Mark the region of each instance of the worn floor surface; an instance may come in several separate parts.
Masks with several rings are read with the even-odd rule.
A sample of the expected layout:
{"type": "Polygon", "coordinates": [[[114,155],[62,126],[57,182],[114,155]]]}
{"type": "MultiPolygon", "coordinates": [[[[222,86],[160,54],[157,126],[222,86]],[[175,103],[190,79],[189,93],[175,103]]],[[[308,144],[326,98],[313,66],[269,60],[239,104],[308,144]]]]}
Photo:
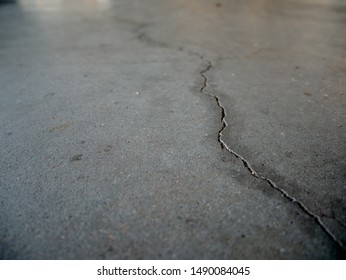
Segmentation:
{"type": "Polygon", "coordinates": [[[346,56],[346,2],[342,0],[247,0],[188,0],[97,0],[53,0],[49,1],[23,0],[0,4],[0,258],[7,259],[323,259],[344,258],[346,245],[345,129],[346,56]]]}

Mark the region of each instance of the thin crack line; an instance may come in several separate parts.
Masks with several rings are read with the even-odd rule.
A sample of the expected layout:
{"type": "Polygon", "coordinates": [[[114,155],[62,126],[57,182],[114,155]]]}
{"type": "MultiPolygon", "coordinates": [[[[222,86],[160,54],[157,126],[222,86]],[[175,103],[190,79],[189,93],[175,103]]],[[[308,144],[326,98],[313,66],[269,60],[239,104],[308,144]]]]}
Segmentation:
{"type": "Polygon", "coordinates": [[[202,85],[200,89],[200,92],[209,96],[215,99],[218,106],[221,110],[221,120],[222,126],[218,133],[217,139],[220,144],[221,148],[226,150],[237,158],[241,160],[248,171],[256,178],[263,180],[276,190],[283,196],[291,202],[296,204],[300,209],[314,220],[328,236],[344,250],[346,250],[345,246],[323,222],[321,217],[309,210],[302,202],[298,200],[294,197],[290,195],[283,189],[279,187],[270,179],[260,175],[253,169],[246,159],[236,152],[229,148],[227,144],[222,140],[222,133],[228,125],[226,121],[226,116],[227,116],[225,107],[222,104],[219,96],[204,91],[208,84],[208,79],[205,74],[213,67],[211,61],[207,60],[200,54],[196,54],[204,61],[205,61],[209,64],[200,73],[204,80],[202,85]]]}

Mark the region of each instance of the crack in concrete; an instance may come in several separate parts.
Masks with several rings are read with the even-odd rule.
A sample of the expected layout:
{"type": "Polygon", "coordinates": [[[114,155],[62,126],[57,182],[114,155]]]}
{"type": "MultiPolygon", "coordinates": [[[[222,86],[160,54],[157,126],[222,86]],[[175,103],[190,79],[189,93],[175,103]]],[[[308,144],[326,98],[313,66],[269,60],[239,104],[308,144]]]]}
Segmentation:
{"type": "MultiPolygon", "coordinates": [[[[304,203],[298,200],[294,197],[290,195],[283,189],[279,187],[270,179],[260,175],[254,170],[246,159],[236,152],[230,148],[228,146],[222,139],[222,133],[228,125],[226,121],[226,116],[227,116],[225,107],[222,105],[220,97],[216,95],[208,93],[204,91],[208,84],[208,79],[205,74],[213,67],[211,61],[206,59],[204,56],[197,52],[193,51],[188,51],[188,53],[199,57],[202,61],[207,62],[207,66],[200,73],[204,80],[202,85],[200,89],[200,92],[214,98],[218,106],[221,110],[221,122],[222,126],[218,132],[218,136],[217,139],[222,149],[226,150],[234,156],[242,161],[244,166],[251,174],[253,176],[264,181],[268,184],[274,189],[281,193],[281,195],[291,202],[296,204],[304,213],[311,217],[332,240],[344,250],[346,250],[346,247],[333,233],[323,222],[321,217],[308,209],[304,204],[304,203]]],[[[167,47],[166,43],[159,42],[148,36],[147,32],[140,32],[147,27],[147,24],[140,24],[136,23],[137,27],[133,30],[137,34],[137,38],[139,41],[143,41],[151,45],[155,45],[159,47],[167,47]]],[[[178,51],[185,51],[182,47],[178,51]]]]}
{"type": "Polygon", "coordinates": [[[200,73],[204,80],[202,85],[200,89],[200,92],[209,96],[215,99],[218,106],[221,110],[221,122],[222,126],[218,133],[217,139],[222,149],[226,150],[234,156],[242,161],[245,167],[254,177],[264,181],[277,191],[284,197],[291,202],[295,204],[306,214],[311,217],[332,240],[344,250],[346,250],[345,246],[324,223],[321,217],[310,210],[300,201],[291,195],[283,189],[279,187],[270,179],[266,177],[260,175],[253,169],[248,161],[243,157],[239,154],[233,150],[223,141],[222,137],[222,133],[228,125],[226,121],[226,116],[227,116],[225,107],[222,105],[220,97],[216,95],[205,92],[205,89],[208,85],[208,79],[206,73],[213,67],[211,61],[205,59],[203,55],[196,53],[192,53],[199,56],[202,61],[207,62],[207,66],[200,73]]]}

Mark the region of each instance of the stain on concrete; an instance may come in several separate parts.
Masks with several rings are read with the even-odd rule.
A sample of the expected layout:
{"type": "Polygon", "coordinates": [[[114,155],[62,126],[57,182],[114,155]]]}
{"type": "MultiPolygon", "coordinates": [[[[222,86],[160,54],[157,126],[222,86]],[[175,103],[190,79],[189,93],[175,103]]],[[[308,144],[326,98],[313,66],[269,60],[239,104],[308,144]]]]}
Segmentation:
{"type": "Polygon", "coordinates": [[[64,123],[66,124],[60,124],[56,126],[49,128],[49,132],[61,131],[69,127],[71,125],[64,123]]]}
{"type": "Polygon", "coordinates": [[[81,161],[83,155],[81,154],[77,154],[73,156],[70,158],[71,163],[72,162],[77,161],[81,161]]]}

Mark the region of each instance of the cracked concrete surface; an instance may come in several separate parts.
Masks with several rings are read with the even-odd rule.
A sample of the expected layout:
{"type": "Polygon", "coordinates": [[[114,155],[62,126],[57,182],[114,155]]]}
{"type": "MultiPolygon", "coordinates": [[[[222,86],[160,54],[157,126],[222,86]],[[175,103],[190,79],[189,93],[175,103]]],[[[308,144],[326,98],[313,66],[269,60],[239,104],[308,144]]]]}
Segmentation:
{"type": "Polygon", "coordinates": [[[0,24],[4,27],[0,32],[0,129],[0,257],[12,259],[287,259],[324,259],[345,258],[345,158],[344,154],[345,24],[345,4],[341,1],[246,1],[176,1],[140,0],[116,1],[52,1],[48,2],[26,1],[0,5],[0,24]]]}
{"type": "MultiPolygon", "coordinates": [[[[330,229],[325,225],[320,216],[319,216],[308,209],[306,205],[289,194],[283,189],[279,187],[270,179],[263,176],[258,175],[258,173],[254,170],[246,159],[228,147],[228,146],[222,139],[222,133],[227,126],[226,117],[226,111],[224,107],[221,103],[220,99],[218,96],[211,94],[207,94],[215,99],[217,104],[220,108],[221,112],[221,122],[222,126],[218,133],[217,139],[220,144],[222,149],[225,149],[237,158],[241,160],[250,173],[256,178],[261,179],[265,181],[273,188],[277,190],[286,198],[293,203],[297,204],[304,212],[313,218],[316,222],[341,248],[345,250],[345,247],[342,241],[338,240],[338,239],[330,229]]],[[[208,84],[208,79],[205,74],[213,67],[210,61],[208,61],[208,65],[205,69],[200,72],[204,80],[203,85],[200,90],[202,94],[203,93],[208,84]]],[[[204,58],[201,56],[202,60],[204,58]]]]}

